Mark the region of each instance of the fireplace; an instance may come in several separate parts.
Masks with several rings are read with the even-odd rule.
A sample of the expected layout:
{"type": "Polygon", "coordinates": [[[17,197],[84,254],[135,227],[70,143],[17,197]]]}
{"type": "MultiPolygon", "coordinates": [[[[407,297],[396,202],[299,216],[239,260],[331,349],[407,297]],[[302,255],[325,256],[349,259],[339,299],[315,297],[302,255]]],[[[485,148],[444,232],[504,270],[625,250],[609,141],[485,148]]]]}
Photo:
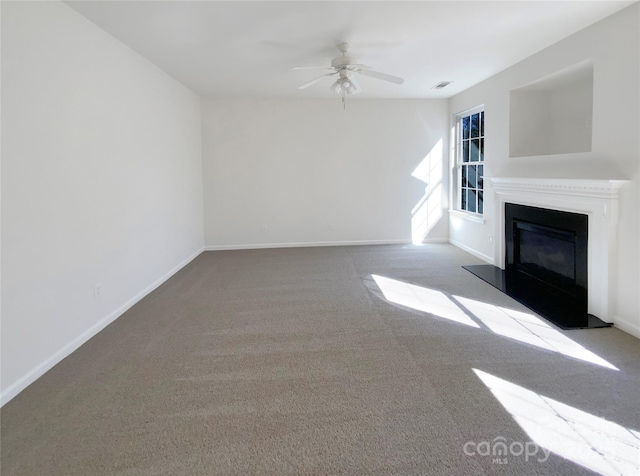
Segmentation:
{"type": "Polygon", "coordinates": [[[615,260],[619,194],[627,181],[621,180],[563,179],[535,178],[492,177],[485,182],[490,184],[485,194],[487,222],[493,224],[494,249],[492,265],[469,266],[465,268],[508,294],[515,293],[518,300],[554,322],[553,314],[567,315],[578,314],[587,316],[586,326],[583,317],[579,319],[569,318],[569,324],[557,323],[565,328],[610,326],[614,319],[613,296],[616,288],[616,271],[615,260]],[[533,218],[520,216],[507,232],[507,205],[527,206],[535,212],[533,218]],[[551,222],[536,216],[537,208],[551,212],[551,222]],[[536,300],[544,309],[530,304],[535,293],[544,298],[536,300]],[[517,268],[516,279],[507,279],[507,270],[517,268]],[[521,242],[515,255],[513,244],[514,232],[521,242]],[[550,244],[558,248],[564,256],[546,251],[550,244]],[[547,255],[542,263],[535,263],[531,256],[547,255]],[[556,281],[551,286],[540,284],[551,277],[556,281]],[[574,218],[583,220],[583,224],[570,224],[574,218]],[[574,262],[566,256],[573,256],[574,262]],[[586,247],[586,265],[584,258],[586,247]]]}
{"type": "Polygon", "coordinates": [[[508,294],[542,314],[562,327],[587,327],[589,319],[587,310],[588,260],[587,249],[588,227],[588,219],[587,215],[516,204],[505,203],[505,283],[508,294]]]}

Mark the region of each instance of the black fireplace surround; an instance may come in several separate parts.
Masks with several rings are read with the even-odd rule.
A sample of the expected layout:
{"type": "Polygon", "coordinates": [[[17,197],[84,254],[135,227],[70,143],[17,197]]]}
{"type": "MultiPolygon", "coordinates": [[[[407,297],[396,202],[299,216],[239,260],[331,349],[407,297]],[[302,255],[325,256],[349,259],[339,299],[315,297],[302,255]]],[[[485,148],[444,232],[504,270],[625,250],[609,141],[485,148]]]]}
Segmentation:
{"type": "Polygon", "coordinates": [[[505,244],[506,250],[505,269],[507,293],[515,297],[524,304],[533,308],[553,321],[565,327],[583,327],[587,325],[587,250],[588,216],[580,214],[507,203],[505,207],[505,244]]]}
{"type": "Polygon", "coordinates": [[[515,204],[505,203],[505,270],[489,265],[469,266],[465,268],[564,329],[610,326],[588,312],[588,216],[580,214],[515,204]]]}

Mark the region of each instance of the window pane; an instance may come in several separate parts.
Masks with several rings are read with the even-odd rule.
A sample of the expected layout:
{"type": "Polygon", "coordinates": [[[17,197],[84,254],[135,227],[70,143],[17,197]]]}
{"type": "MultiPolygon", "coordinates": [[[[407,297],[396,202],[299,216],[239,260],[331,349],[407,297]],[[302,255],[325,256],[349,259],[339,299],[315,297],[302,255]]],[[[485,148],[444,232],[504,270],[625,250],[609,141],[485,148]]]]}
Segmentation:
{"type": "Polygon", "coordinates": [[[468,207],[468,211],[472,212],[476,212],[476,191],[472,189],[468,189],[467,203],[468,207]]]}
{"type": "Polygon", "coordinates": [[[469,166],[468,169],[468,183],[469,183],[468,187],[475,188],[477,187],[476,170],[476,166],[469,166]]]}
{"type": "Polygon", "coordinates": [[[459,152],[458,163],[458,203],[459,209],[473,213],[483,213],[484,203],[483,204],[484,174],[484,110],[477,113],[470,114],[465,117],[458,116],[459,124],[459,134],[457,138],[457,148],[459,152]]]}
{"type": "Polygon", "coordinates": [[[480,146],[479,139],[474,139],[470,141],[470,161],[475,162],[479,161],[479,148],[480,146]]]}
{"type": "Polygon", "coordinates": [[[475,114],[471,116],[471,120],[470,137],[472,138],[479,137],[480,133],[480,119],[479,114],[475,114]]]}

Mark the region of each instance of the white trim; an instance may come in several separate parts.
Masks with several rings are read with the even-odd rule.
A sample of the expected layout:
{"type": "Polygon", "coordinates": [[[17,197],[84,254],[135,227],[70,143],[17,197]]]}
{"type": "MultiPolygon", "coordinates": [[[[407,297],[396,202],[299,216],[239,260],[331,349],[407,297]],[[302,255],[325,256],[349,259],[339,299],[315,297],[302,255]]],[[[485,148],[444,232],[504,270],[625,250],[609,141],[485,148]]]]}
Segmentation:
{"type": "MultiPolygon", "coordinates": [[[[365,240],[343,241],[304,242],[265,243],[261,244],[220,245],[208,245],[204,247],[204,251],[244,250],[257,249],[284,248],[311,247],[346,246],[371,245],[406,244],[412,244],[412,240],[402,239],[394,240],[365,240]]],[[[446,239],[428,239],[423,241],[424,243],[431,242],[446,242],[446,239]]]]}
{"type": "Polygon", "coordinates": [[[450,209],[449,214],[458,218],[464,219],[470,221],[482,224],[484,224],[485,220],[484,215],[477,214],[465,211],[454,209],[450,209]]]}
{"type": "Polygon", "coordinates": [[[485,111],[485,106],[486,105],[482,104],[453,114],[455,118],[465,117],[469,115],[472,115],[479,112],[485,111]]]}
{"type": "Polygon", "coordinates": [[[205,248],[201,248],[184,260],[160,278],[130,299],[97,323],[64,346],[44,361],[33,368],[6,389],[0,396],[0,406],[3,406],[30,385],[99,332],[122,315],[137,303],[165,282],[176,273],[203,252],[205,248]]]}
{"type": "Polygon", "coordinates": [[[640,339],[640,325],[636,324],[624,319],[617,315],[614,318],[614,326],[627,333],[639,339],[640,339]]]}
{"type": "Polygon", "coordinates": [[[618,199],[620,190],[628,180],[590,180],[568,179],[540,179],[518,178],[494,177],[490,178],[486,177],[491,182],[496,193],[503,193],[512,192],[519,193],[523,192],[540,193],[558,193],[564,196],[569,196],[589,198],[618,199]]]}
{"type": "Polygon", "coordinates": [[[488,263],[489,264],[494,265],[494,259],[489,256],[479,252],[462,243],[455,240],[449,239],[449,243],[450,243],[468,253],[488,263]]]}
{"type": "Polygon", "coordinates": [[[505,202],[584,214],[588,215],[588,312],[608,323],[613,322],[613,296],[616,284],[615,277],[616,240],[620,189],[629,181],[623,180],[599,180],[490,177],[494,195],[495,231],[494,229],[496,265],[504,270],[505,247],[504,238],[505,219],[504,214],[505,202]]]}

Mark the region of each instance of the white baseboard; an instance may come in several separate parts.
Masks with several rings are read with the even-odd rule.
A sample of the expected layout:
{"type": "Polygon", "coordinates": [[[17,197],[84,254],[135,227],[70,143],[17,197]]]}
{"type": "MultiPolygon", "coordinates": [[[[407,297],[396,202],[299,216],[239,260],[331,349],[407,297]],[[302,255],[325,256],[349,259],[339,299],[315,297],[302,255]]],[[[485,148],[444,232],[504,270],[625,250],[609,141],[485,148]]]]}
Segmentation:
{"type": "Polygon", "coordinates": [[[640,327],[637,323],[633,323],[618,316],[614,316],[614,326],[627,333],[639,339],[640,339],[640,327]]]}
{"type": "MultiPolygon", "coordinates": [[[[205,251],[241,250],[259,249],[282,248],[311,247],[347,246],[370,245],[405,244],[412,244],[411,240],[399,239],[401,240],[367,240],[345,241],[300,242],[271,243],[261,244],[222,245],[208,245],[204,247],[205,251]]],[[[446,242],[445,239],[440,241],[446,242]]]]}
{"type": "Polygon", "coordinates": [[[479,252],[455,240],[450,240],[448,242],[459,248],[486,262],[491,265],[495,265],[494,259],[489,256],[479,252]]]}
{"type": "Polygon", "coordinates": [[[204,251],[204,248],[201,248],[180,263],[160,278],[143,290],[134,296],[108,315],[90,328],[75,338],[52,355],[43,362],[33,368],[22,377],[7,388],[0,396],[0,406],[4,405],[61,361],[77,349],[95,335],[123,314],[138,302],[157,288],[204,251]]]}

